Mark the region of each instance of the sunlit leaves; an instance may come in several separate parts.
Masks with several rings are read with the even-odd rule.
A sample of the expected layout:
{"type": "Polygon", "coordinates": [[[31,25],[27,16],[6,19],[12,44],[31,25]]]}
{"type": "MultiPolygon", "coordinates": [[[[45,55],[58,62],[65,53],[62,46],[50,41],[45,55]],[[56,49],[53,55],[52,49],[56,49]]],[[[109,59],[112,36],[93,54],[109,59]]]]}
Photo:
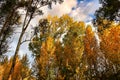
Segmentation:
{"type": "Polygon", "coordinates": [[[54,49],[53,38],[49,37],[47,38],[46,47],[48,52],[51,52],[49,51],[53,52],[55,50],[51,50],[54,49]]]}

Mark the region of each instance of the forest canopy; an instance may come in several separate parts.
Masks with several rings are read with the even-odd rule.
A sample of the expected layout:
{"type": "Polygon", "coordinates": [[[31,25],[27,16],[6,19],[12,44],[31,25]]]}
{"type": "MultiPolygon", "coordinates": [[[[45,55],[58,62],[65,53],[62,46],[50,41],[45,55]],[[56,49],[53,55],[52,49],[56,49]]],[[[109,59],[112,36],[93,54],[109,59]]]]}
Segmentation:
{"type": "MultiPolygon", "coordinates": [[[[119,80],[120,78],[120,21],[120,0],[99,0],[101,7],[95,11],[95,18],[89,24],[84,21],[77,20],[73,17],[71,17],[71,13],[60,16],[55,16],[51,14],[53,14],[62,11],[64,12],[64,9],[61,10],[60,7],[64,6],[65,11],[71,12],[75,15],[79,9],[83,9],[83,14],[79,15],[80,18],[83,18],[86,14],[84,10],[86,8],[77,8],[81,5],[83,6],[84,0],[70,0],[74,2],[68,2],[68,0],[12,0],[1,0],[0,3],[0,80],[119,80]],[[54,13],[50,14],[45,17],[45,11],[48,13],[46,9],[53,9],[54,13]],[[11,49],[11,44],[15,42],[14,47],[13,44],[11,49]],[[72,9],[68,9],[71,5],[72,9]],[[24,51],[20,50],[24,48],[24,51]],[[23,55],[20,53],[23,52],[23,55]],[[37,24],[37,20],[39,20],[38,22],[37,24]],[[66,3],[64,3],[67,2],[67,6],[66,3]]],[[[90,3],[88,6],[93,3],[89,1],[85,3],[90,3]]],[[[87,8],[88,12],[90,9],[87,8]]],[[[93,1],[95,0],[90,0],[93,1]]]]}

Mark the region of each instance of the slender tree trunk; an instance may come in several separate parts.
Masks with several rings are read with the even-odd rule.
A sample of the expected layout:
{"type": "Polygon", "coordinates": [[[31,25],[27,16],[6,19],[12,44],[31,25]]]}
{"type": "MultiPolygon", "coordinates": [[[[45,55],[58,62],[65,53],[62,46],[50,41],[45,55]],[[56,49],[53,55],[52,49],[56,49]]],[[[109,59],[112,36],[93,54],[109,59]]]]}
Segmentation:
{"type": "MultiPolygon", "coordinates": [[[[8,80],[9,79],[11,74],[12,74],[13,71],[14,73],[14,69],[16,62],[16,57],[18,54],[22,40],[23,36],[25,32],[28,27],[33,15],[33,14],[32,12],[29,20],[25,26],[23,26],[23,28],[19,38],[15,52],[12,63],[10,70],[8,74],[8,77],[5,79],[8,80]]],[[[24,22],[24,24],[25,24],[25,23],[24,22]]]]}

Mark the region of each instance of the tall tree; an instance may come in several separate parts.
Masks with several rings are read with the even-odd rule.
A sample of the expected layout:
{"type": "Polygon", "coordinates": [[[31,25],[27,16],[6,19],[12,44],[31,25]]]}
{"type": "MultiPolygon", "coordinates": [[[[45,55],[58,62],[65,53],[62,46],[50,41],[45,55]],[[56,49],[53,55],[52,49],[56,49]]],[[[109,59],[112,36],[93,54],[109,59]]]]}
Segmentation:
{"type": "Polygon", "coordinates": [[[97,69],[99,69],[98,65],[102,62],[99,61],[101,60],[97,58],[100,58],[99,51],[100,53],[99,48],[96,37],[95,38],[95,33],[93,31],[91,26],[89,24],[86,29],[86,32],[84,40],[84,57],[87,65],[86,66],[87,69],[85,73],[87,79],[93,80],[94,79],[99,79],[99,70],[97,69]]]}
{"type": "Polygon", "coordinates": [[[15,52],[13,59],[11,69],[10,67],[9,75],[7,79],[9,78],[11,73],[14,72],[14,67],[16,63],[16,57],[19,51],[21,43],[22,43],[22,40],[23,36],[27,29],[32,19],[35,15],[39,13],[41,16],[42,10],[41,12],[40,8],[47,5],[48,5],[50,9],[53,1],[54,2],[56,3],[57,2],[61,3],[63,1],[61,0],[39,0],[41,1],[35,0],[28,0],[28,3],[26,9],[25,7],[26,11],[25,18],[23,23],[22,30],[20,34],[20,35],[17,46],[15,52]]]}
{"type": "Polygon", "coordinates": [[[83,53],[84,48],[83,43],[84,33],[85,35],[84,31],[85,33],[85,26],[84,22],[72,22],[72,26],[71,24],[70,26],[67,33],[63,39],[63,45],[64,43],[63,49],[64,51],[62,55],[63,55],[62,65],[63,63],[62,70],[61,68],[62,73],[65,77],[64,79],[68,80],[70,79],[74,79],[79,78],[77,79],[81,79],[84,77],[77,78],[82,74],[77,74],[76,70],[79,69],[80,69],[81,60],[83,53]]]}
{"type": "Polygon", "coordinates": [[[101,37],[100,48],[102,52],[105,56],[106,60],[106,70],[105,68],[106,72],[105,73],[108,77],[107,78],[111,79],[109,80],[114,79],[115,80],[120,79],[119,74],[120,76],[119,72],[120,74],[120,46],[119,48],[120,42],[119,44],[120,36],[119,38],[120,32],[120,25],[118,24],[115,24],[111,25],[111,27],[105,30],[104,29],[103,35],[99,36],[101,37]]]}

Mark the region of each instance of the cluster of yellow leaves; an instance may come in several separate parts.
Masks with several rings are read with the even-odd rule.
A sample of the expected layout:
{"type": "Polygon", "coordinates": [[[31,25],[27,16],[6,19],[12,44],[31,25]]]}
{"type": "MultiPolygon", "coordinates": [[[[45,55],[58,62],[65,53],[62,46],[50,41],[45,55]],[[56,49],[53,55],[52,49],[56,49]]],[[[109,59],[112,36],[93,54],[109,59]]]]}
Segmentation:
{"type": "Polygon", "coordinates": [[[94,55],[94,49],[93,49],[95,46],[95,35],[93,31],[92,30],[91,26],[89,24],[86,29],[86,32],[84,40],[84,44],[85,48],[84,46],[85,50],[85,53],[88,55],[94,55]]]}
{"type": "Polygon", "coordinates": [[[40,77],[47,78],[47,73],[49,70],[49,67],[53,65],[51,65],[54,61],[55,60],[54,56],[55,58],[54,53],[55,49],[54,42],[53,38],[49,36],[49,38],[48,36],[45,42],[42,42],[42,45],[40,51],[40,56],[38,61],[36,61],[40,64],[37,66],[40,66],[40,69],[39,74],[42,76],[40,77]],[[53,59],[53,61],[50,60],[53,59]],[[48,67],[48,70],[45,69],[47,69],[48,67]]]}

